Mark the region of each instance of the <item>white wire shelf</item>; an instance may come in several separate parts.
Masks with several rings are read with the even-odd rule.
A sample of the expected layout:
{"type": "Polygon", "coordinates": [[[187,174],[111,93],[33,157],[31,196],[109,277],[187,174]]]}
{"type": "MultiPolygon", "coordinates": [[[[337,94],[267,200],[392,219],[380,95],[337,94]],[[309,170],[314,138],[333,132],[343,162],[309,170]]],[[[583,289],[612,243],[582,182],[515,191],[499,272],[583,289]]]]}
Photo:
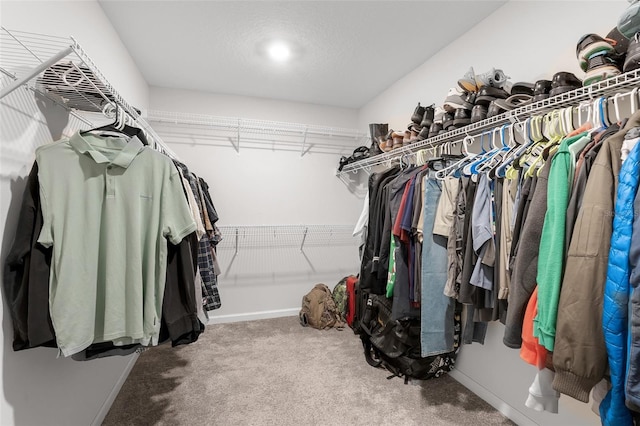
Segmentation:
{"type": "Polygon", "coordinates": [[[235,250],[236,255],[243,248],[255,248],[286,247],[297,248],[301,251],[306,247],[324,247],[353,245],[358,243],[359,238],[353,236],[353,225],[227,225],[218,227],[224,239],[216,246],[221,250],[235,250]]]}
{"type": "Polygon", "coordinates": [[[487,131],[509,123],[524,122],[529,116],[542,115],[550,111],[571,106],[577,106],[582,102],[596,99],[600,97],[609,97],[640,86],[640,68],[587,86],[514,109],[501,114],[434,137],[419,141],[409,145],[346,165],[342,170],[335,173],[338,177],[383,164],[388,164],[406,155],[411,154],[423,149],[428,149],[454,142],[459,142],[467,136],[476,137],[487,131]]]}
{"type": "Polygon", "coordinates": [[[158,132],[166,136],[167,139],[180,144],[180,137],[190,144],[195,140],[209,141],[218,139],[226,144],[230,143],[236,151],[240,151],[241,146],[252,148],[263,146],[272,147],[276,144],[289,150],[298,150],[303,156],[312,150],[329,153],[333,153],[337,150],[351,153],[355,147],[365,144],[368,139],[368,135],[353,129],[296,123],[210,115],[154,110],[149,110],[147,116],[148,120],[154,124],[158,132]],[[179,133],[174,131],[180,129],[179,133]]]}
{"type": "Polygon", "coordinates": [[[173,158],[177,158],[174,152],[166,146],[154,130],[141,116],[141,112],[129,104],[108,81],[92,60],[73,37],[69,38],[12,30],[0,26],[0,72],[10,78],[11,83],[0,86],[0,99],[21,87],[25,87],[29,90],[36,91],[72,111],[90,113],[103,112],[108,105],[116,105],[124,111],[138,127],[144,130],[153,142],[155,148],[173,158]]]}

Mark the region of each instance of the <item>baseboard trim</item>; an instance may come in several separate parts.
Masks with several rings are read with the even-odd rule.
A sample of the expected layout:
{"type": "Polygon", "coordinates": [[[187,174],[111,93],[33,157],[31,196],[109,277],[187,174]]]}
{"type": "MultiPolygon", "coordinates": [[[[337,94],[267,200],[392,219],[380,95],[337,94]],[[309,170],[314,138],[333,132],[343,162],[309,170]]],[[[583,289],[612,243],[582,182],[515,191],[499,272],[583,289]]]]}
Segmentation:
{"type": "Polygon", "coordinates": [[[136,353],[131,357],[126,367],[122,373],[99,411],[90,426],[100,426],[103,422],[117,396],[138,358],[140,354],[136,353]]]}
{"type": "Polygon", "coordinates": [[[210,317],[208,324],[218,324],[235,322],[256,320],[274,318],[292,316],[297,316],[301,308],[289,308],[291,309],[286,309],[263,311],[247,313],[233,314],[214,316],[210,317]]]}
{"type": "Polygon", "coordinates": [[[508,404],[488,389],[467,375],[458,370],[454,370],[449,373],[449,375],[468,389],[480,397],[504,415],[520,426],[538,426],[538,423],[514,407],[508,404]]]}

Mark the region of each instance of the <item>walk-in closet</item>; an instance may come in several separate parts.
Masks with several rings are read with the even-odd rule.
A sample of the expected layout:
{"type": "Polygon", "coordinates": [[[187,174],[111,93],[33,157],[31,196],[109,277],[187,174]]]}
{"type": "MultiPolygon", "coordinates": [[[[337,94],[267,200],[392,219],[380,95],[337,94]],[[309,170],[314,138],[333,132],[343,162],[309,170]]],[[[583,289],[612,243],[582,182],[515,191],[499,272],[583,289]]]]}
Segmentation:
{"type": "Polygon", "coordinates": [[[140,425],[582,425],[633,426],[640,420],[640,0],[575,1],[484,0],[369,1],[229,1],[3,0],[0,4],[0,197],[2,325],[0,424],[21,426],[140,425]]]}

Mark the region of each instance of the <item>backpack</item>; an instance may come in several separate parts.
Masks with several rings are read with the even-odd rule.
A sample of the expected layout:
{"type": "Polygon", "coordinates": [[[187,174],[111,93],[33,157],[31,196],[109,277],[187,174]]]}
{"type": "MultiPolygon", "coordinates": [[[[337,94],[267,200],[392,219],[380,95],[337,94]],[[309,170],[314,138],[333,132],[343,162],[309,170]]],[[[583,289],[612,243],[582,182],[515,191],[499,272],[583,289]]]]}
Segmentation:
{"type": "Polygon", "coordinates": [[[343,322],[345,321],[347,312],[348,304],[348,297],[346,284],[348,277],[343,277],[335,286],[332,292],[332,297],[343,322]]]}
{"type": "Polygon", "coordinates": [[[454,318],[454,348],[452,352],[422,358],[421,353],[420,332],[421,328],[420,319],[411,319],[391,320],[392,300],[382,295],[369,294],[362,315],[359,334],[362,342],[367,363],[375,367],[384,368],[393,374],[388,378],[397,377],[404,378],[405,384],[411,379],[424,380],[440,377],[453,369],[460,345],[461,331],[461,305],[457,303],[454,318]]]}
{"type": "Polygon", "coordinates": [[[316,284],[312,290],[303,297],[301,309],[299,315],[300,322],[302,326],[309,326],[319,329],[324,329],[333,327],[341,329],[344,325],[342,321],[340,313],[336,307],[331,291],[325,284],[316,284]]]}

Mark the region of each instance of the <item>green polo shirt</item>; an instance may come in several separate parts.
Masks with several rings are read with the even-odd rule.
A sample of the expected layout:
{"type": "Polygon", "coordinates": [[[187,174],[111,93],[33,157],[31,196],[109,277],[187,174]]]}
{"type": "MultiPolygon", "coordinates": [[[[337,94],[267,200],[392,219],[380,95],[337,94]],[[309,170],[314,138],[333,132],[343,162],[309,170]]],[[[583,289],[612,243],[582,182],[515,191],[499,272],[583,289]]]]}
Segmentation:
{"type": "Polygon", "coordinates": [[[177,169],[167,157],[145,146],[135,136],[131,140],[75,134],[71,137],[36,149],[42,210],[44,223],[38,242],[53,249],[50,279],[50,312],[60,350],[66,357],[79,352],[95,342],[113,341],[117,344],[132,343],[157,345],[166,275],[167,239],[176,245],[196,228],[187,204],[177,169]]]}

